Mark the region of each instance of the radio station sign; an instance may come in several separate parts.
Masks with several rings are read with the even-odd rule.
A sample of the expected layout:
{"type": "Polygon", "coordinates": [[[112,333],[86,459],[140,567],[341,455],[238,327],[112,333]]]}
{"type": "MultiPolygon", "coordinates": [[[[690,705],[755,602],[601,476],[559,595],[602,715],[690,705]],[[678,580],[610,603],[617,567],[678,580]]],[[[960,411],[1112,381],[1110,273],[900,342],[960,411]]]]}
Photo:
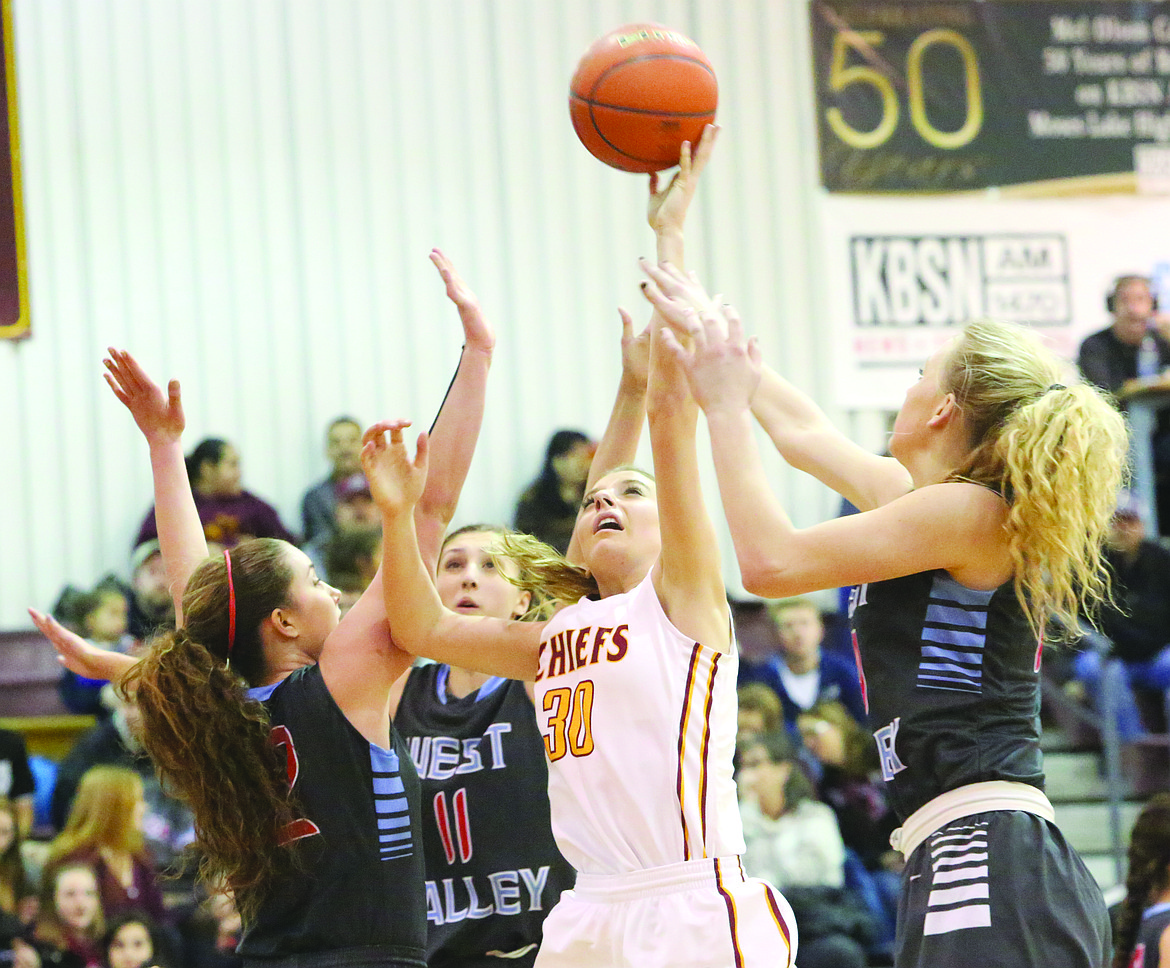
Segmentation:
{"type": "Polygon", "coordinates": [[[1170,191],[1170,5],[1161,3],[1079,2],[1075,0],[977,0],[881,2],[814,0],[810,5],[822,182],[830,191],[867,193],[960,191],[1000,186],[1026,186],[1031,194],[1077,194],[1105,191],[1170,191]]]}

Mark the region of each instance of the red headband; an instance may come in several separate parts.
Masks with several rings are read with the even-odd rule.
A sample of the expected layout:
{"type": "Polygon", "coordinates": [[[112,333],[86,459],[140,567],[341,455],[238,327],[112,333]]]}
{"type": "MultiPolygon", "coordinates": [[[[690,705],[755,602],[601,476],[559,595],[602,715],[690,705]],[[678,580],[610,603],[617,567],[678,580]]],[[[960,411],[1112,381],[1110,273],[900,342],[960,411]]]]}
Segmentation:
{"type": "Polygon", "coordinates": [[[229,618],[227,655],[229,661],[234,644],[236,617],[236,606],[234,586],[232,576],[231,560],[229,550],[224,550],[229,597],[229,618]]]}

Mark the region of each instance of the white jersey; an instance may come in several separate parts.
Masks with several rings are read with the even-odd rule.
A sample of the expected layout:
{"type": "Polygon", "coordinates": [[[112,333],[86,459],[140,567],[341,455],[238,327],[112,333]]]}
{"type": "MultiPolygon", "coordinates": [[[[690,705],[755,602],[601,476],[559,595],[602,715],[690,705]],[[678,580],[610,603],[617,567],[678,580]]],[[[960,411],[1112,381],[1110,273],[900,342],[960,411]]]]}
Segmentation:
{"type": "Polygon", "coordinates": [[[578,871],[590,874],[619,874],[686,861],[742,854],[744,843],[733,775],[733,760],[737,723],[737,657],[694,642],[672,625],[662,609],[650,576],[630,592],[596,601],[584,600],[564,609],[547,624],[541,640],[535,689],[537,717],[549,760],[549,792],[553,832],[561,852],[578,871]]]}

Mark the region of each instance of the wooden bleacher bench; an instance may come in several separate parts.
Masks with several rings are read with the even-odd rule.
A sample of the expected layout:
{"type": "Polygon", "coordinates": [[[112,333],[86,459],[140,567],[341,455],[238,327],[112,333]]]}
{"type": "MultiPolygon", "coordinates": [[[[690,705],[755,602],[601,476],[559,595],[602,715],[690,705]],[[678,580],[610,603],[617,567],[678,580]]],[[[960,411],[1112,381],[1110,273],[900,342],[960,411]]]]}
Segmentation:
{"type": "Polygon", "coordinates": [[[71,714],[60,701],[57,686],[61,671],[54,648],[36,629],[0,631],[0,727],[16,730],[24,735],[30,754],[38,754],[57,761],[69,750],[78,736],[93,726],[95,721],[93,716],[71,714]]]}
{"type": "Polygon", "coordinates": [[[24,736],[29,755],[37,754],[58,762],[66,755],[80,736],[95,725],[96,719],[91,715],[64,714],[60,715],[9,717],[0,717],[0,728],[18,731],[24,736]]]}

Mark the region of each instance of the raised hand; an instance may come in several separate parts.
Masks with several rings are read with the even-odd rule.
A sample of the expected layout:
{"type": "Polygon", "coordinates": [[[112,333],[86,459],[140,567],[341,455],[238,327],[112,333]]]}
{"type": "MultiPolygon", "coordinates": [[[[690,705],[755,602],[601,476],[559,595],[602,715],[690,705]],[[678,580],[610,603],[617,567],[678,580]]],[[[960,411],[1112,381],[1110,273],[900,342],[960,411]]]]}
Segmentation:
{"type": "Polygon", "coordinates": [[[667,263],[655,265],[642,258],[639,265],[650,280],[642,284],[643,292],[662,317],[674,330],[677,337],[684,340],[689,336],[689,325],[688,310],[699,313],[718,308],[719,297],[710,297],[694,273],[684,273],[676,267],[667,263]]]}
{"type": "Polygon", "coordinates": [[[407,420],[380,421],[364,431],[361,455],[362,466],[370,486],[371,495],[382,512],[398,516],[412,513],[424,489],[427,473],[428,437],[426,433],[419,434],[414,461],[409,458],[403,439],[403,430],[411,424],[407,420]]]}
{"type": "Polygon", "coordinates": [[[708,162],[720,129],[718,125],[710,124],[704,128],[697,147],[693,150],[689,142],[683,142],[678,169],[664,189],[660,190],[658,172],[650,175],[648,208],[648,221],[654,232],[682,231],[688,209],[695,193],[700,175],[708,162]]]}
{"type": "Polygon", "coordinates": [[[490,355],[494,347],[496,339],[494,329],[484,315],[478,300],[474,293],[461,278],[448,258],[438,248],[431,250],[430,259],[438,270],[446,286],[447,296],[456,306],[460,314],[467,346],[490,355]]]}
{"type": "Polygon", "coordinates": [[[622,321],[621,353],[622,365],[622,382],[631,388],[645,390],[647,383],[650,364],[650,323],[639,334],[634,334],[632,317],[625,309],[619,307],[618,311],[622,321]]]}
{"type": "Polygon", "coordinates": [[[137,661],[125,654],[108,651],[91,644],[64,627],[51,616],[29,607],[28,611],[37,628],[49,639],[58,652],[58,661],[72,672],[88,678],[116,680],[137,661]]]}
{"type": "Polygon", "coordinates": [[[674,358],[685,373],[693,395],[705,413],[736,413],[748,410],[762,375],[762,360],[756,339],[745,340],[741,320],[734,308],[726,304],[720,308],[712,307],[699,313],[687,306],[685,313],[690,346],[684,346],[671,329],[662,328],[661,335],[663,347],[674,358]]]}
{"type": "Polygon", "coordinates": [[[140,430],[150,443],[172,442],[181,438],[185,425],[179,381],[170,380],[166,393],[149,377],[130,353],[110,347],[108,351],[109,356],[103,362],[107,371],[103,376],[119,400],[130,412],[140,430]]]}

